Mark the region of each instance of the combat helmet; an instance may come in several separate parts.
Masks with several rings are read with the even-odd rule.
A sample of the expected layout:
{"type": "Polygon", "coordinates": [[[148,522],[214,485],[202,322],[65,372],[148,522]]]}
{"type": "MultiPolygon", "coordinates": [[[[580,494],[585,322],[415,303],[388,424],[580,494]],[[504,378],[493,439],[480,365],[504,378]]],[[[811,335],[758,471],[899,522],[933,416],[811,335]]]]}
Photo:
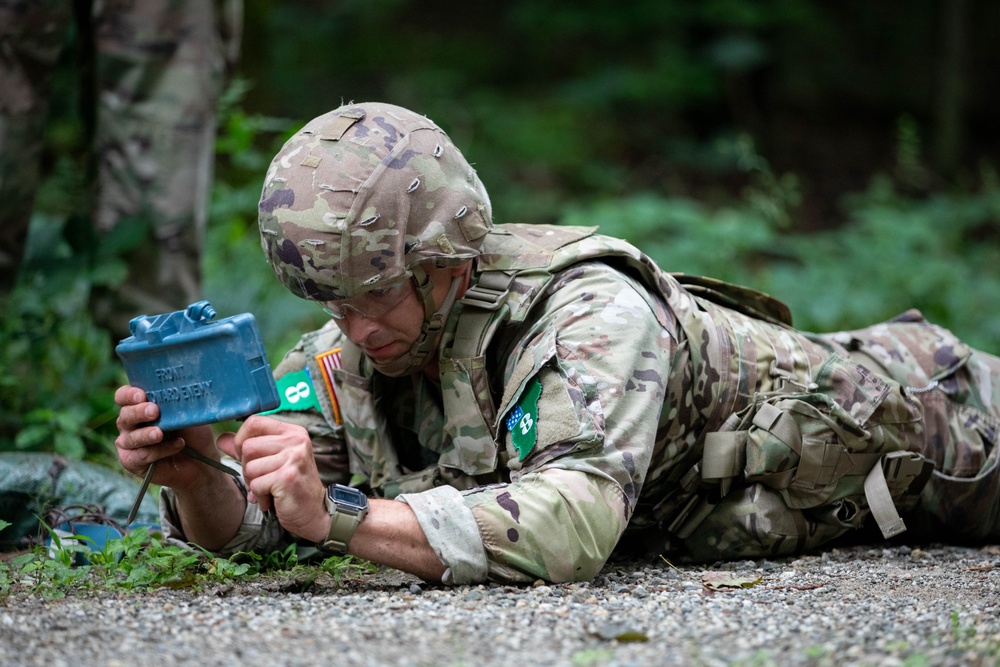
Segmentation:
{"type": "MultiPolygon", "coordinates": [[[[455,266],[478,256],[483,239],[492,227],[491,207],[487,192],[473,169],[442,129],[428,118],[398,106],[381,103],[351,103],[313,119],[284,144],[267,171],[259,204],[259,224],[263,251],[281,282],[300,298],[323,302],[344,300],[414,277],[426,309],[425,333],[418,342],[426,349],[446,313],[435,312],[430,303],[430,283],[422,267],[428,264],[441,268],[455,266]]],[[[381,369],[395,375],[403,373],[398,368],[381,369]]],[[[409,359],[407,370],[420,359],[409,359]]],[[[450,308],[454,293],[445,305],[450,308]]]]}

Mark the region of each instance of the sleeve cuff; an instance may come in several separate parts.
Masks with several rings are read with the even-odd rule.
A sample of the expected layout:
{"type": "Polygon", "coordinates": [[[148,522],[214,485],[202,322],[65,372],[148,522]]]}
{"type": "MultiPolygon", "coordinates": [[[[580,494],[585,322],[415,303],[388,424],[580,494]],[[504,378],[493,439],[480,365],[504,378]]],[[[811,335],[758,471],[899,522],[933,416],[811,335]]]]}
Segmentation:
{"type": "Polygon", "coordinates": [[[396,499],[409,505],[416,515],[418,522],[433,550],[447,569],[442,577],[442,583],[449,585],[460,585],[486,581],[488,573],[488,561],[476,521],[471,510],[465,503],[462,495],[455,487],[441,486],[424,492],[400,495],[396,499]]]}
{"type": "MultiPolygon", "coordinates": [[[[278,549],[283,543],[283,529],[272,512],[264,513],[256,503],[248,503],[239,530],[228,543],[214,552],[218,555],[229,556],[241,552],[253,551],[264,553],[278,549]]],[[[165,540],[176,545],[187,545],[191,544],[182,531],[176,507],[175,495],[170,487],[161,487],[159,502],[162,528],[165,540]]],[[[241,479],[236,483],[245,498],[247,493],[241,479]]]]}

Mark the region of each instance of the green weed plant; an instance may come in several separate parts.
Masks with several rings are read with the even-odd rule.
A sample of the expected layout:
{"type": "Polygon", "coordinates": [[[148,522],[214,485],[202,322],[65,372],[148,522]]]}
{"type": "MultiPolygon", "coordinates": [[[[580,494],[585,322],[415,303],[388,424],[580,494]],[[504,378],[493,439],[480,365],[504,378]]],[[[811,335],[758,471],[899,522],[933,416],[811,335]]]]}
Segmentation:
{"type": "MultiPolygon", "coordinates": [[[[297,580],[300,590],[311,586],[319,575],[326,574],[338,585],[345,578],[362,575],[375,569],[369,563],[348,557],[330,557],[316,564],[300,563],[294,544],[282,550],[263,555],[252,552],[237,553],[230,558],[218,557],[202,549],[181,547],[164,542],[162,534],[142,527],[99,547],[89,538],[82,536],[64,537],[49,528],[50,546],[40,545],[0,563],[0,602],[14,594],[24,594],[55,598],[92,591],[109,591],[136,592],[158,588],[198,588],[215,583],[234,584],[251,580],[266,573],[276,573],[297,580]]],[[[0,531],[10,526],[9,522],[0,520],[0,531]]]]}

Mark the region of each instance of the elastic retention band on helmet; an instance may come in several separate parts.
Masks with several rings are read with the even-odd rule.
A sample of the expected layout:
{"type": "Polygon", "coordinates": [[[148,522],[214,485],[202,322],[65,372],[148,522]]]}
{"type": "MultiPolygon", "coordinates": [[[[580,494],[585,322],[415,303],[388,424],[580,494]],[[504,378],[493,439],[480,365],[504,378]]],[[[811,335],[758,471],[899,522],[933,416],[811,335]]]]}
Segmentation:
{"type": "Polygon", "coordinates": [[[424,306],[425,318],[420,333],[408,351],[398,359],[385,365],[375,364],[376,369],[383,374],[394,377],[408,374],[422,369],[426,360],[437,344],[439,335],[454,304],[463,276],[459,275],[453,278],[448,292],[440,308],[435,311],[432,294],[433,284],[429,276],[418,264],[411,269],[417,285],[417,293],[424,306]]]}

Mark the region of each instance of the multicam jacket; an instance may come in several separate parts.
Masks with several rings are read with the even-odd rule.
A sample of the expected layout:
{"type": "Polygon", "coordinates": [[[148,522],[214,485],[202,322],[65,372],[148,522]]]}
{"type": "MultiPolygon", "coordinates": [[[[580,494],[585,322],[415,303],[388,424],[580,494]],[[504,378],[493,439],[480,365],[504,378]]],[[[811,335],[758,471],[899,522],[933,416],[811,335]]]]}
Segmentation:
{"type": "MultiPolygon", "coordinates": [[[[374,373],[333,325],[307,335],[274,371],[298,384],[304,366],[321,401],[314,410],[276,415],[308,425],[322,457],[346,441],[351,470],[374,494],[408,502],[444,565],[446,582],[580,580],[594,577],[617,547],[669,552],[675,557],[714,559],[788,554],[817,546],[863,524],[870,514],[887,537],[905,526],[932,531],[947,522],[950,531],[980,537],[996,532],[997,426],[1000,413],[1000,360],[972,350],[914,313],[865,330],[821,336],[794,331],[781,304],[757,293],[713,281],[666,274],[631,245],[578,228],[506,225],[491,231],[475,268],[477,284],[453,311],[440,348],[440,386],[421,375],[394,379],[374,373]]],[[[277,546],[281,528],[250,505],[245,526],[227,550],[277,546]]]]}

